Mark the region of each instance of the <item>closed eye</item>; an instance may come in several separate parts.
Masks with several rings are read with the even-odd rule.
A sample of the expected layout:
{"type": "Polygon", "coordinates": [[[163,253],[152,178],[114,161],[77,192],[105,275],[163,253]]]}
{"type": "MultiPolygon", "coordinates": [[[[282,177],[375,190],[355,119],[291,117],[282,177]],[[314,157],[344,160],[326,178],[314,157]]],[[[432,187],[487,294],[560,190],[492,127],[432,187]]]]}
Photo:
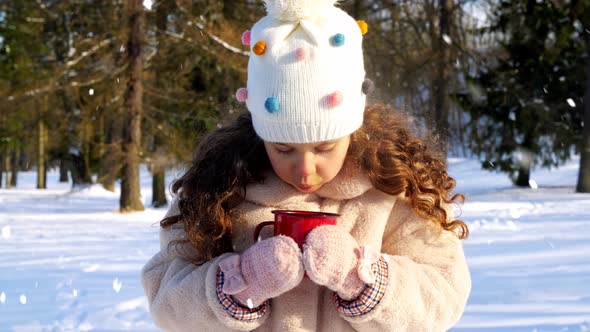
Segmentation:
{"type": "Polygon", "coordinates": [[[294,149],[285,149],[287,150],[276,149],[276,151],[280,154],[287,154],[291,153],[294,149]]]}
{"type": "Polygon", "coordinates": [[[316,152],[319,153],[327,153],[332,151],[333,150],[334,150],[335,145],[328,145],[326,146],[321,146],[317,148],[316,147],[316,152]]]}

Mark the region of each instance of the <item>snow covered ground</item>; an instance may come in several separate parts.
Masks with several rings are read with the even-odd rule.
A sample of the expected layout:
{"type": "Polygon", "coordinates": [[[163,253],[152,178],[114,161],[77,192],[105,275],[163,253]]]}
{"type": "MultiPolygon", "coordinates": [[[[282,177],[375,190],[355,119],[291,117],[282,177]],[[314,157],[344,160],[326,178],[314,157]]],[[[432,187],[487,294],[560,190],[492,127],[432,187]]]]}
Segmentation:
{"type": "MultiPolygon", "coordinates": [[[[139,281],[139,272],[142,266],[158,249],[158,223],[166,209],[148,209],[144,212],[124,215],[117,212],[119,194],[105,191],[98,186],[71,192],[69,184],[57,184],[57,173],[49,173],[48,190],[35,190],[35,173],[21,173],[17,189],[0,190],[0,331],[155,331],[139,281]]],[[[453,159],[450,163],[450,174],[459,180],[457,191],[466,194],[467,201],[461,218],[469,224],[472,236],[464,243],[473,279],[473,289],[465,314],[453,331],[590,331],[590,194],[574,194],[579,158],[554,171],[534,171],[532,177],[538,189],[518,189],[512,186],[506,176],[482,171],[477,161],[466,159],[453,159]]],[[[142,171],[142,185],[146,206],[151,200],[151,180],[147,172],[142,171]]]]}

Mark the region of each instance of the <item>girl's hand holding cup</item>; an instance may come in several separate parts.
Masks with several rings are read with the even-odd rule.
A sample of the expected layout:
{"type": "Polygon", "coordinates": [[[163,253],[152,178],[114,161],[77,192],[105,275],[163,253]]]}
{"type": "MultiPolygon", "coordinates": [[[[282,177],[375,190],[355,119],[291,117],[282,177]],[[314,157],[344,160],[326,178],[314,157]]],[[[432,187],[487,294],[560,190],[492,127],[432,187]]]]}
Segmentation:
{"type": "Polygon", "coordinates": [[[253,308],[258,306],[268,299],[276,297],[296,287],[303,280],[304,268],[302,261],[302,253],[296,242],[290,237],[279,235],[256,243],[249,248],[241,255],[236,254],[226,257],[220,262],[219,267],[224,273],[224,283],[222,291],[231,296],[245,307],[253,308]]]}
{"type": "Polygon", "coordinates": [[[380,254],[365,246],[360,247],[355,238],[340,226],[325,225],[316,228],[309,233],[303,247],[303,263],[309,278],[317,284],[325,286],[334,291],[344,300],[352,300],[358,297],[368,285],[373,283],[375,278],[371,271],[370,265],[379,259],[380,254]]]}

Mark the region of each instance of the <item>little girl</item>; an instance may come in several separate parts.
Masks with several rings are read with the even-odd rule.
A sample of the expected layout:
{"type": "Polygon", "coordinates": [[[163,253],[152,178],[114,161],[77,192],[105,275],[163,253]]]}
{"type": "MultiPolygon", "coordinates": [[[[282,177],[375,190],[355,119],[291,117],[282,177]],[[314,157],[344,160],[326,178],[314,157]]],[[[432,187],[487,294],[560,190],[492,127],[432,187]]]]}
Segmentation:
{"type": "Polygon", "coordinates": [[[469,235],[466,223],[453,219],[451,205],[463,200],[460,193],[448,198],[456,183],[446,172],[444,163],[437,159],[425,144],[410,133],[408,119],[385,105],[364,105],[369,85],[365,78],[361,43],[368,26],[362,21],[356,21],[334,5],[335,0],[266,0],[267,15],[242,36],[243,42],[251,47],[247,87],[238,90],[237,99],[246,102],[248,110],[232,125],[213,132],[200,145],[188,171],[172,185],[176,200],[161,223],[160,237],[161,249],[143,268],[142,280],[155,324],[166,331],[444,331],[455,325],[462,313],[472,285],[460,241],[469,235]],[[291,237],[267,235],[255,243],[253,234],[256,225],[273,217],[271,210],[288,209],[339,213],[338,224],[320,226],[308,233],[301,250],[291,237]]]}

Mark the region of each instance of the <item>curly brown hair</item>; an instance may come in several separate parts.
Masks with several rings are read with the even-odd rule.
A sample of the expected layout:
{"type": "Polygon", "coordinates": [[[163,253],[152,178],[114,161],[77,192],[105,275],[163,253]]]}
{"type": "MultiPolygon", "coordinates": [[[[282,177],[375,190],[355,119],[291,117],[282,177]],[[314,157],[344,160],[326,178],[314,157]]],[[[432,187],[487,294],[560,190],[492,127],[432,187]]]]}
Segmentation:
{"type": "MultiPolygon", "coordinates": [[[[212,132],[201,142],[192,161],[190,169],[172,184],[172,191],[177,197],[180,215],[165,218],[160,223],[163,228],[181,221],[187,236],[185,240],[175,241],[171,245],[190,242],[199,256],[190,258],[197,264],[201,264],[223,253],[232,251],[231,237],[232,231],[232,221],[230,217],[234,208],[244,201],[247,184],[264,181],[263,172],[272,169],[263,142],[255,133],[250,114],[246,111],[231,125],[212,132]]],[[[460,240],[467,238],[469,232],[466,224],[460,220],[451,220],[447,212],[450,205],[464,202],[464,195],[458,194],[449,197],[457,182],[446,173],[446,166],[424,141],[411,134],[411,125],[408,116],[386,105],[376,104],[366,107],[363,126],[352,135],[347,158],[352,158],[369,177],[375,188],[391,195],[404,194],[409,200],[413,209],[418,215],[439,225],[442,229],[454,232],[460,240]]]]}

